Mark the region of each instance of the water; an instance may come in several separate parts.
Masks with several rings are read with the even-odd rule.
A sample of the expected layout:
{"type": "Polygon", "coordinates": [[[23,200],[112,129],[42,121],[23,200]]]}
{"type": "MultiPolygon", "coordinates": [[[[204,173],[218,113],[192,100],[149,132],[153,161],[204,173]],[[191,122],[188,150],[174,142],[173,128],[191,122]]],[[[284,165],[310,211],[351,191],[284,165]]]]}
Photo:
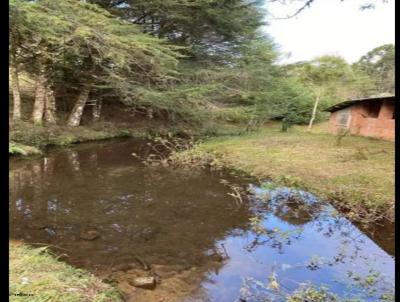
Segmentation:
{"type": "Polygon", "coordinates": [[[29,160],[15,159],[10,160],[10,238],[17,239],[36,245],[49,245],[68,263],[88,270],[99,276],[117,284],[135,277],[152,274],[160,282],[154,290],[128,288],[126,297],[128,301],[194,301],[236,301],[240,298],[250,301],[259,301],[268,297],[274,301],[284,301],[283,297],[308,281],[318,285],[324,284],[332,291],[342,296],[359,297],[364,301],[377,301],[381,294],[393,290],[394,278],[394,228],[390,226],[365,234],[329,206],[308,193],[286,188],[278,188],[270,184],[251,184],[251,180],[225,173],[196,169],[151,168],[143,165],[132,153],[142,154],[148,152],[147,143],[128,140],[118,140],[104,143],[88,143],[65,149],[54,149],[44,157],[29,160]],[[248,191],[248,197],[240,201],[231,196],[233,184],[248,191]],[[280,286],[278,292],[266,286],[273,275],[280,286]],[[83,240],[81,235],[91,231],[99,237],[92,240],[83,240]],[[373,286],[360,286],[368,275],[373,286]]]}

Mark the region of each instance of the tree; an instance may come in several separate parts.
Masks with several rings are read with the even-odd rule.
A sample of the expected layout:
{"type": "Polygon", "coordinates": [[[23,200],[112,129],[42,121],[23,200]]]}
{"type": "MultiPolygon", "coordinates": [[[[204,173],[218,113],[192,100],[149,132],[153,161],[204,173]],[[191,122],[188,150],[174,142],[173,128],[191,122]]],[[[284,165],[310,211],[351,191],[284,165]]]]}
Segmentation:
{"type": "Polygon", "coordinates": [[[176,44],[192,46],[190,54],[200,56],[207,54],[213,56],[221,52],[225,54],[237,44],[243,44],[254,37],[259,27],[264,24],[263,18],[264,14],[262,7],[264,1],[256,0],[251,1],[241,0],[156,0],[152,1],[142,0],[91,0],[90,2],[98,4],[118,16],[133,23],[140,25],[143,31],[160,38],[166,38],[176,44]]]}
{"type": "Polygon", "coordinates": [[[370,77],[373,81],[373,91],[376,93],[394,93],[395,85],[395,46],[392,44],[387,44],[377,47],[370,51],[365,55],[361,57],[359,61],[354,64],[353,68],[359,72],[365,74],[370,77]]]}
{"type": "MultiPolygon", "coordinates": [[[[296,6],[292,13],[289,14],[284,17],[280,17],[275,19],[287,19],[292,18],[298,15],[306,9],[311,7],[313,3],[317,2],[314,0],[287,0],[289,1],[281,0],[269,0],[272,2],[277,2],[281,3],[285,5],[291,4],[296,2],[296,6]],[[301,4],[297,5],[299,2],[301,4]]],[[[376,2],[380,1],[381,3],[385,3],[389,0],[378,0],[372,1],[366,0],[359,6],[360,10],[374,9],[376,5],[376,2]]],[[[343,1],[345,0],[341,0],[339,1],[343,1]]]]}
{"type": "Polygon", "coordinates": [[[142,33],[136,26],[125,21],[118,20],[105,10],[95,5],[73,0],[66,0],[59,2],[44,0],[33,2],[28,2],[21,0],[12,0],[12,6],[26,16],[24,22],[19,22],[17,29],[26,28],[29,34],[19,47],[21,51],[25,51],[33,64],[30,70],[37,78],[33,119],[34,123],[41,123],[43,116],[49,122],[54,119],[55,105],[54,89],[61,85],[77,90],[78,96],[67,122],[69,126],[78,126],[89,95],[93,89],[109,89],[120,90],[127,86],[135,87],[141,85],[163,83],[171,78],[179,56],[177,52],[178,48],[168,44],[164,41],[142,33]]]}
{"type": "Polygon", "coordinates": [[[301,66],[302,73],[289,73],[289,68],[276,65],[278,53],[274,44],[269,38],[261,35],[256,29],[262,24],[262,12],[259,1],[235,0],[214,0],[116,1],[96,0],[88,1],[66,0],[62,1],[42,0],[32,1],[10,0],[12,6],[21,18],[12,27],[14,40],[12,45],[18,67],[36,78],[36,90],[32,116],[34,123],[55,123],[59,99],[64,98],[63,106],[68,114],[67,125],[74,127],[79,126],[87,103],[96,103],[92,112],[94,121],[100,118],[102,100],[115,101],[147,112],[147,116],[195,124],[206,123],[222,117],[227,121],[246,124],[251,128],[270,118],[282,119],[289,124],[306,122],[312,107],[312,89],[303,83],[319,82],[318,75],[326,77],[340,67],[340,62],[325,61],[318,66],[301,66]],[[313,77],[312,81],[300,78],[306,74],[313,77]],[[319,73],[313,72],[316,67],[319,73]]]}
{"type": "Polygon", "coordinates": [[[74,20],[74,26],[66,43],[70,45],[68,57],[73,67],[69,75],[77,82],[81,82],[80,93],[68,119],[68,126],[79,126],[84,107],[92,89],[113,88],[123,94],[126,86],[135,87],[139,85],[159,84],[168,80],[171,76],[179,56],[174,47],[161,40],[142,33],[135,25],[114,18],[105,10],[93,4],[81,4],[77,6],[72,4],[68,7],[55,7],[58,12],[62,12],[68,20],[74,20]]]}
{"type": "Polygon", "coordinates": [[[301,82],[313,92],[314,104],[309,122],[309,131],[311,131],[313,122],[321,113],[317,111],[319,103],[325,107],[349,98],[361,97],[367,94],[366,90],[371,82],[369,78],[354,70],[343,58],[336,56],[320,56],[308,62],[302,62],[286,65],[287,72],[291,75],[298,78],[301,82]]]}
{"type": "Polygon", "coordinates": [[[21,95],[19,81],[19,74],[21,65],[23,62],[23,56],[21,55],[22,49],[24,42],[29,35],[28,31],[26,27],[27,21],[25,16],[22,10],[17,7],[17,1],[11,0],[9,7],[9,14],[10,18],[9,27],[9,68],[10,74],[11,86],[13,97],[13,120],[17,121],[21,119],[21,95]]]}
{"type": "Polygon", "coordinates": [[[13,6],[10,6],[10,19],[9,28],[10,30],[9,39],[10,73],[11,85],[13,96],[13,120],[16,121],[21,119],[21,102],[19,82],[19,70],[18,53],[17,53],[20,42],[20,36],[16,25],[19,21],[19,17],[18,12],[13,6]]]}
{"type": "MultiPolygon", "coordinates": [[[[10,66],[14,74],[12,77],[17,79],[19,70],[21,66],[32,75],[36,77],[36,87],[34,107],[32,118],[35,124],[41,124],[45,114],[46,96],[48,96],[46,120],[49,122],[55,122],[55,117],[52,108],[54,101],[51,93],[48,93],[50,82],[46,74],[54,59],[54,53],[51,48],[61,43],[60,37],[66,29],[66,24],[61,22],[57,15],[51,15],[41,4],[41,2],[32,2],[20,0],[10,0],[10,18],[11,20],[9,30],[10,36],[10,66]]],[[[15,97],[16,93],[14,91],[14,109],[20,101],[15,97]]],[[[13,91],[17,88],[13,83],[13,91]]]]}

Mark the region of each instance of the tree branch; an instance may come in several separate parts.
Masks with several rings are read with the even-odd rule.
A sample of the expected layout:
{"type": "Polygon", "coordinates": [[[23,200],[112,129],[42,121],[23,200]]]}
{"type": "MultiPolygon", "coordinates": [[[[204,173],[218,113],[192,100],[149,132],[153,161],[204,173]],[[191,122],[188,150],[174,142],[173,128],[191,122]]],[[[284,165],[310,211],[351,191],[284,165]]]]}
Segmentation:
{"type": "MultiPolygon", "coordinates": [[[[291,15],[289,15],[285,17],[278,18],[274,18],[275,20],[288,19],[292,18],[296,16],[302,12],[302,11],[308,7],[312,6],[310,5],[316,0],[307,0],[304,4],[291,15]]],[[[286,3],[278,0],[275,0],[271,2],[279,2],[283,4],[285,4],[286,3]]]]}

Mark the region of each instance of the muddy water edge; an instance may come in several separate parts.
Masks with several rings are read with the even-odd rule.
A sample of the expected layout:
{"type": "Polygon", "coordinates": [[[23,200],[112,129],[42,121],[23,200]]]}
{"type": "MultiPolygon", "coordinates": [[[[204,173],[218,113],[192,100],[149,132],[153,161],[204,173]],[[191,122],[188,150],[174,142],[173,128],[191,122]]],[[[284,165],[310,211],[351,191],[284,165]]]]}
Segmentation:
{"type": "Polygon", "coordinates": [[[86,269],[115,285],[123,292],[127,301],[227,301],[261,301],[266,298],[281,301],[308,282],[326,286],[332,292],[342,297],[358,298],[364,301],[377,301],[394,289],[394,225],[389,225],[363,231],[343,217],[330,206],[309,193],[287,188],[276,187],[269,183],[255,183],[252,179],[226,172],[197,169],[176,169],[161,167],[145,167],[132,153],[141,154],[149,152],[147,142],[128,139],[120,139],[105,142],[87,143],[61,149],[52,149],[43,157],[28,159],[11,158],[10,163],[10,190],[9,194],[10,237],[35,245],[48,245],[69,264],[86,269]],[[232,188],[240,188],[249,193],[241,200],[234,198],[232,188]],[[280,288],[271,287],[271,280],[276,281],[280,288]]]}

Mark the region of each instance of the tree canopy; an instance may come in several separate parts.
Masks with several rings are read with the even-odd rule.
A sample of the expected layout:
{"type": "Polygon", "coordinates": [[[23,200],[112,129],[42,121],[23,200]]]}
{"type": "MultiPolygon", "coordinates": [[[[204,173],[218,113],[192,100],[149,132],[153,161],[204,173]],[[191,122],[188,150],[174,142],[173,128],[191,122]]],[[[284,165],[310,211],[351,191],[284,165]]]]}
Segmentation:
{"type": "Polygon", "coordinates": [[[144,110],[148,116],[200,126],[221,121],[246,125],[259,124],[269,119],[284,119],[290,123],[306,123],[311,113],[316,93],[321,95],[321,102],[327,105],[351,97],[366,96],[372,92],[389,91],[394,88],[394,45],[384,45],[369,52],[353,65],[348,64],[343,58],[335,56],[322,56],[306,62],[284,65],[278,64],[279,51],[271,38],[259,31],[265,16],[260,1],[234,0],[212,0],[190,1],[166,0],[162,1],[98,0],[85,1],[73,0],[54,1],[48,0],[27,1],[23,0],[10,0],[10,71],[12,86],[14,119],[21,120],[21,100],[18,81],[20,73],[25,73],[35,80],[35,91],[31,118],[37,124],[63,122],[70,126],[78,126],[87,103],[94,102],[93,115],[98,117],[102,102],[123,104],[129,108],[144,110]],[[60,113],[67,113],[67,118],[60,120],[60,113]]]}
{"type": "Polygon", "coordinates": [[[354,64],[354,69],[367,75],[372,79],[373,83],[373,88],[376,93],[394,93],[395,87],[395,46],[392,44],[386,44],[381,46],[377,47],[370,51],[365,55],[361,57],[359,61],[354,64]]]}
{"type": "Polygon", "coordinates": [[[196,1],[188,0],[157,0],[153,1],[141,0],[90,0],[123,19],[141,26],[143,31],[160,38],[167,38],[176,44],[192,46],[190,54],[207,53],[212,54],[221,51],[226,51],[236,45],[245,43],[254,37],[257,30],[263,23],[264,13],[262,7],[263,1],[257,0],[250,1],[242,0],[200,0],[196,1]]]}

